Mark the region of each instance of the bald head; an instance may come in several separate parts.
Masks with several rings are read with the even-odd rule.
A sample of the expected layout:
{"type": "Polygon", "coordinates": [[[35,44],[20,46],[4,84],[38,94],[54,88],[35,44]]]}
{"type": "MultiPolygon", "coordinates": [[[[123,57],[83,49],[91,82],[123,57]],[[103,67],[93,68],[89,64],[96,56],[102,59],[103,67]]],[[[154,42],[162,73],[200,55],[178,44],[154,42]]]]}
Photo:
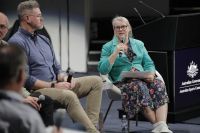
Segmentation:
{"type": "Polygon", "coordinates": [[[5,36],[8,31],[8,24],[9,26],[8,18],[4,13],[0,12],[0,40],[2,40],[5,36]]]}

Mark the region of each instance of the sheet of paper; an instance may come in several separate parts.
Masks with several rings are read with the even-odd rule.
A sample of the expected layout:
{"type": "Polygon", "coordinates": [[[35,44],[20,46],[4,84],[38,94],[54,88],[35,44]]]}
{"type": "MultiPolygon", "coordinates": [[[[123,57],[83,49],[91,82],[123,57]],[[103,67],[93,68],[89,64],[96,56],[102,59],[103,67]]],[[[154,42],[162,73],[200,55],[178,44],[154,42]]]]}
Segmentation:
{"type": "Polygon", "coordinates": [[[149,75],[153,74],[151,73],[153,72],[143,72],[135,71],[137,72],[128,71],[124,71],[122,72],[121,73],[121,77],[124,78],[134,78],[145,79],[149,77],[149,75]]]}

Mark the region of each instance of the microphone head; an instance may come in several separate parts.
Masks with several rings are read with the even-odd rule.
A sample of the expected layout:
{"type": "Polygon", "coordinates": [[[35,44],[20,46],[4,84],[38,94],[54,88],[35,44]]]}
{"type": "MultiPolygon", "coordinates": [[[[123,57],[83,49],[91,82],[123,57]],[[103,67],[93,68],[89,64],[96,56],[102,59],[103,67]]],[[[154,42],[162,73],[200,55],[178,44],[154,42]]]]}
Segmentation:
{"type": "Polygon", "coordinates": [[[62,122],[66,113],[67,112],[63,109],[57,109],[54,114],[55,127],[56,126],[59,130],[62,124],[62,122]]]}
{"type": "Polygon", "coordinates": [[[44,95],[40,95],[38,98],[38,102],[44,101],[45,100],[45,96],[44,95]]]}
{"type": "Polygon", "coordinates": [[[121,43],[125,43],[126,37],[124,35],[121,39],[121,43]]]}

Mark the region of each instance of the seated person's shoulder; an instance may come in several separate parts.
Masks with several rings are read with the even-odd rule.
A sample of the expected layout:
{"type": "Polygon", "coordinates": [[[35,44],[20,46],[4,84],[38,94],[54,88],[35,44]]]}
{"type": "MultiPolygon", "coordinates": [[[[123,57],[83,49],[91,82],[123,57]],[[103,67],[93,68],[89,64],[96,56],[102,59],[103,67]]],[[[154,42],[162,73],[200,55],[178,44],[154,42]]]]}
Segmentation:
{"type": "Polygon", "coordinates": [[[29,121],[31,123],[35,121],[35,122],[38,121],[38,122],[42,120],[41,119],[39,116],[38,112],[28,105],[25,104],[21,102],[12,102],[5,100],[4,103],[4,108],[3,110],[5,111],[1,111],[1,116],[5,116],[6,119],[10,119],[9,118],[13,120],[14,122],[14,120],[25,121],[29,121]]]}
{"type": "MultiPolygon", "coordinates": [[[[7,100],[4,100],[3,103],[3,109],[1,109],[0,113],[1,119],[2,119],[11,126],[7,127],[12,130],[13,128],[17,131],[19,132],[24,131],[33,130],[36,132],[40,133],[44,132],[45,127],[38,113],[38,112],[31,107],[25,104],[20,102],[16,102],[7,100]]],[[[2,102],[1,103],[2,105],[2,102]]]]}
{"type": "Polygon", "coordinates": [[[103,45],[106,46],[110,46],[114,43],[113,42],[112,40],[107,42],[103,45]]]}
{"type": "Polygon", "coordinates": [[[144,45],[144,44],[141,40],[135,39],[131,39],[131,41],[135,43],[137,45],[144,45]]]}
{"type": "Polygon", "coordinates": [[[105,43],[103,46],[104,49],[112,49],[114,47],[112,39],[111,41],[105,43]]]}
{"type": "Polygon", "coordinates": [[[18,34],[21,34],[19,33],[15,33],[8,41],[9,44],[16,45],[25,46],[26,42],[26,38],[25,40],[24,37],[18,34]]]}

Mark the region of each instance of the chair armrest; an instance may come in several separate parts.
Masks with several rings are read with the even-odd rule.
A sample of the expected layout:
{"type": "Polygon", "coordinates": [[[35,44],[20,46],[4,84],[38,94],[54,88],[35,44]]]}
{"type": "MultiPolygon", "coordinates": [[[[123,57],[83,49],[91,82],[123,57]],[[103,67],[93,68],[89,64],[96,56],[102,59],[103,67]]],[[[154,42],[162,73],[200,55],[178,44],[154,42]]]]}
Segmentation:
{"type": "Polygon", "coordinates": [[[102,79],[104,83],[103,88],[103,90],[106,90],[108,97],[112,100],[116,101],[120,101],[121,99],[121,90],[117,87],[114,85],[113,84],[110,80],[109,81],[108,75],[101,75],[100,73],[100,76],[102,79]]]}
{"type": "Polygon", "coordinates": [[[103,82],[105,82],[112,83],[108,77],[108,74],[104,75],[102,75],[100,74],[101,79],[102,77],[103,82]]]}

